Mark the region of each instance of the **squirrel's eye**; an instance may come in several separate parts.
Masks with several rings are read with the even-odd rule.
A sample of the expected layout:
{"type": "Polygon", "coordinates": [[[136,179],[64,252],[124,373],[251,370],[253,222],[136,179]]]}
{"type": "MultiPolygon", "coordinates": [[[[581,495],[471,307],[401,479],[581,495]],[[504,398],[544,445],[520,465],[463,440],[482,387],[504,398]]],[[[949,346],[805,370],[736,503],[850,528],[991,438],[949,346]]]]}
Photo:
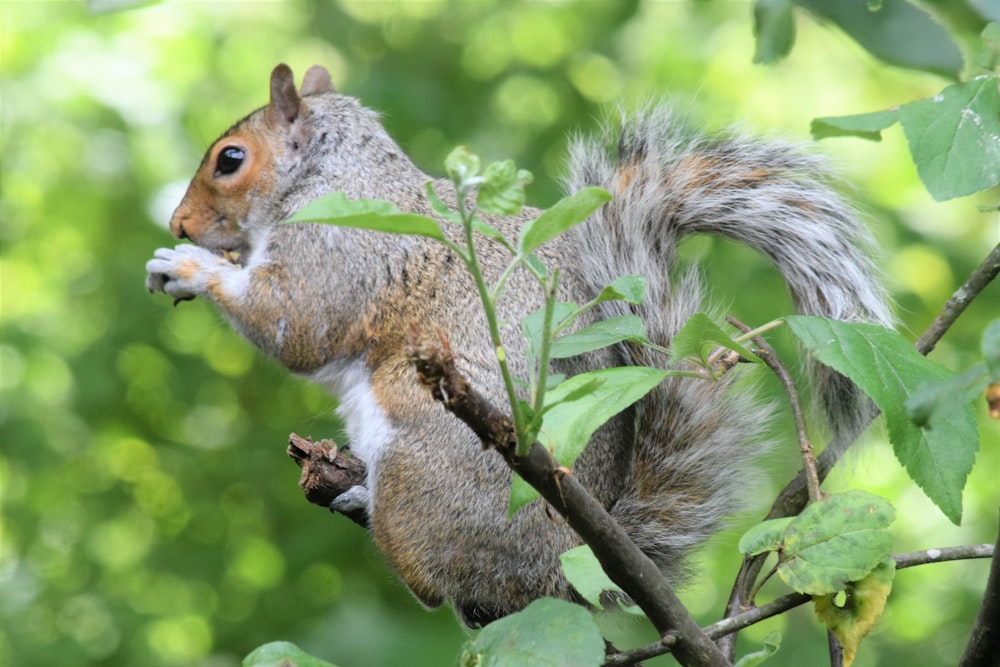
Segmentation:
{"type": "Polygon", "coordinates": [[[230,146],[223,149],[218,155],[215,171],[216,175],[227,175],[236,172],[242,164],[245,158],[245,151],[240,148],[230,146]]]}

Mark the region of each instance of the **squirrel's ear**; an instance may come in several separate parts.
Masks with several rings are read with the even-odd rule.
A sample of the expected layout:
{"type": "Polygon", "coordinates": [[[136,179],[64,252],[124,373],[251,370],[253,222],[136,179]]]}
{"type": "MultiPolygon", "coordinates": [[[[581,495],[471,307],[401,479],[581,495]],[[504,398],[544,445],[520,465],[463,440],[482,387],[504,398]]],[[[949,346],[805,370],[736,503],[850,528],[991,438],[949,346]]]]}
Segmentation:
{"type": "Polygon", "coordinates": [[[296,90],[292,71],[287,64],[281,63],[272,70],[270,81],[270,98],[269,111],[273,121],[283,121],[290,124],[298,117],[300,108],[300,98],[296,90]]]}
{"type": "Polygon", "coordinates": [[[328,92],[335,92],[329,72],[323,67],[319,65],[314,65],[309,68],[304,76],[300,92],[302,96],[328,92]]]}

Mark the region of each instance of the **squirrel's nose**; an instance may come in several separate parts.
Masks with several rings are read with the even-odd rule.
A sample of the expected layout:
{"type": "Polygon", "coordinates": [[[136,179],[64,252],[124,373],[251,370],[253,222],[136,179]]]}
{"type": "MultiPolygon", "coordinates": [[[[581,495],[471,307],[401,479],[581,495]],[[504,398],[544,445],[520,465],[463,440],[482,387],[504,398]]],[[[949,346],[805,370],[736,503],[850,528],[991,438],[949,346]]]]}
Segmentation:
{"type": "Polygon", "coordinates": [[[184,240],[189,240],[190,237],[185,228],[183,218],[175,212],[170,221],[170,232],[177,238],[184,240]]]}

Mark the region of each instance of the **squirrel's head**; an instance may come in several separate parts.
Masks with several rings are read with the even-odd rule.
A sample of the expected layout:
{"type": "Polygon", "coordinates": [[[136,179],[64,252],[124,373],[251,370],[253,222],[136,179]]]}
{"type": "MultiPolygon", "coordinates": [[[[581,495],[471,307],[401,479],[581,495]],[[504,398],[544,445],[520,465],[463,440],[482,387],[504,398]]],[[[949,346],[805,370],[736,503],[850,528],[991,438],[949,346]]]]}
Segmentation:
{"type": "Polygon", "coordinates": [[[255,228],[277,223],[292,211],[281,211],[281,194],[273,192],[282,172],[288,170],[284,159],[299,151],[303,125],[302,118],[308,114],[308,106],[302,97],[335,91],[328,70],[317,65],[306,71],[300,91],[296,90],[292,71],[286,64],[278,64],[270,75],[270,104],[238,122],[210,147],[170,222],[171,232],[178,238],[191,240],[198,245],[217,251],[236,261],[250,249],[250,236],[255,228]]]}

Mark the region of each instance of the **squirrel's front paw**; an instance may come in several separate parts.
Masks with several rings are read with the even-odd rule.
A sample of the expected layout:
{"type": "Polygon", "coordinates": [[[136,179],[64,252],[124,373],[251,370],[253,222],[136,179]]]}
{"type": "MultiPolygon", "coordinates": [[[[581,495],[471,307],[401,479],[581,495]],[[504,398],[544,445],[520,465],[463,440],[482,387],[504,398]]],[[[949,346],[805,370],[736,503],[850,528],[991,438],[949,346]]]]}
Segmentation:
{"type": "Polygon", "coordinates": [[[179,300],[190,299],[200,295],[207,295],[210,283],[217,282],[221,272],[232,266],[228,261],[201,247],[186,244],[171,248],[161,248],[155,251],[154,258],[146,264],[147,276],[146,285],[150,292],[163,292],[179,300]]]}

